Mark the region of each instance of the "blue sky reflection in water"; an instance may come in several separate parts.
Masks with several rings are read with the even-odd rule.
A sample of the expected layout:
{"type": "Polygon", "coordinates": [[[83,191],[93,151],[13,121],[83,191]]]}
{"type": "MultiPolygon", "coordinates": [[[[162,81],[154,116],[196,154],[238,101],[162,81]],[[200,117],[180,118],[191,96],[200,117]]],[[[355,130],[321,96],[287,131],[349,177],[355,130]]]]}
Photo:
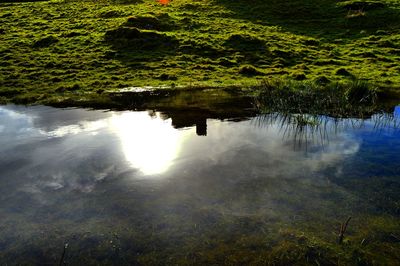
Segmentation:
{"type": "Polygon", "coordinates": [[[71,243],[71,262],[83,256],[88,260],[103,261],[107,259],[117,262],[127,258],[129,252],[136,251],[133,259],[139,261],[156,252],[161,260],[166,255],[177,258],[189,249],[200,250],[205,248],[192,243],[193,239],[201,239],[201,244],[243,236],[258,236],[267,232],[275,236],[284,228],[314,232],[316,237],[330,239],[335,232],[337,223],[349,215],[353,217],[353,227],[362,228],[368,219],[372,220],[382,215],[395,219],[399,214],[397,197],[392,205],[364,199],[366,191],[370,191],[369,182],[380,185],[384,195],[386,181],[396,188],[400,182],[400,132],[395,126],[400,115],[399,107],[393,114],[365,120],[345,120],[334,123],[333,119],[323,118],[323,127],[307,129],[297,133],[292,123],[284,123],[281,116],[254,117],[238,122],[207,119],[206,136],[199,136],[195,127],[173,128],[175,118],[159,112],[129,112],[91,111],[79,109],[56,109],[49,107],[25,107],[9,105],[0,107],[0,239],[1,261],[10,261],[23,254],[19,259],[40,263],[51,263],[57,260],[60,246],[67,241],[71,243]],[[120,250],[117,257],[115,249],[116,241],[120,250]]]}

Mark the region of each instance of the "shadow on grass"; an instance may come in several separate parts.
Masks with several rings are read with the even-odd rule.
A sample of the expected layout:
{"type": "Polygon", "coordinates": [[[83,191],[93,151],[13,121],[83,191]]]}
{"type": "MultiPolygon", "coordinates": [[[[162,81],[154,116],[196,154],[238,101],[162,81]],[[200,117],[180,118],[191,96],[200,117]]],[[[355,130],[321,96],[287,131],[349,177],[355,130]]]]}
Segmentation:
{"type": "MultiPolygon", "coordinates": [[[[331,35],[343,34],[348,30],[360,31],[361,30],[374,30],[399,29],[400,13],[400,9],[396,9],[384,3],[368,1],[351,1],[339,2],[335,0],[295,0],[291,1],[277,0],[257,0],[253,1],[245,0],[232,1],[224,0],[216,0],[217,3],[233,11],[236,18],[249,20],[258,23],[268,25],[277,25],[288,31],[311,36],[322,36],[327,38],[331,35]]],[[[351,38],[355,35],[348,35],[343,37],[351,38]]]]}
{"type": "MultiPolygon", "coordinates": [[[[179,41],[171,34],[166,33],[176,28],[177,26],[170,18],[167,13],[156,16],[147,15],[145,16],[132,16],[127,18],[127,20],[116,28],[107,31],[104,36],[105,42],[110,45],[113,51],[105,54],[105,58],[113,58],[119,60],[133,69],[146,69],[145,63],[160,61],[169,56],[174,55],[179,45],[179,41]]],[[[148,66],[146,70],[150,70],[148,66]]]]}
{"type": "Polygon", "coordinates": [[[47,2],[51,0],[0,0],[0,4],[3,3],[16,3],[31,2],[47,2]]]}

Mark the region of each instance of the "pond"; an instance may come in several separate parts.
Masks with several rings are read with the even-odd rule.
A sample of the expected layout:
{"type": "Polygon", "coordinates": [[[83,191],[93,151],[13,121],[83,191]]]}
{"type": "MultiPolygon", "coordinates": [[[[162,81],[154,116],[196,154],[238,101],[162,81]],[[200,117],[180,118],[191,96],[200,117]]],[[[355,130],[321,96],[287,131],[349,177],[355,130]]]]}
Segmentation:
{"type": "Polygon", "coordinates": [[[393,113],[377,114],[365,119],[336,119],[322,116],[302,118],[300,123],[298,117],[275,114],[248,116],[237,115],[218,119],[206,115],[150,111],[107,111],[76,109],[60,109],[42,106],[27,107],[3,104],[0,110],[0,264],[53,264],[88,265],[93,264],[138,265],[213,265],[276,264],[285,265],[296,262],[325,265],[363,263],[395,264],[400,258],[400,126],[400,107],[394,108],[393,113]],[[338,242],[339,228],[351,216],[342,244],[338,242]]]}

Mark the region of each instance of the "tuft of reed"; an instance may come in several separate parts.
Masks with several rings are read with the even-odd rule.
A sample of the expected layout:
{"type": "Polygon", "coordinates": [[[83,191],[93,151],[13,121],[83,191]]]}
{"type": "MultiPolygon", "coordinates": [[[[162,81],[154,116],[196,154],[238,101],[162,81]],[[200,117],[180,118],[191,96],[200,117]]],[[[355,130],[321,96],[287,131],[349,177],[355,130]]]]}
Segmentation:
{"type": "Polygon", "coordinates": [[[380,111],[382,107],[378,104],[378,98],[377,89],[367,82],[360,80],[353,80],[345,83],[333,82],[326,84],[310,81],[283,80],[277,79],[275,80],[264,80],[260,86],[259,92],[255,99],[256,108],[262,113],[272,113],[277,112],[287,114],[301,114],[326,115],[339,118],[350,117],[364,118],[380,111]]]}

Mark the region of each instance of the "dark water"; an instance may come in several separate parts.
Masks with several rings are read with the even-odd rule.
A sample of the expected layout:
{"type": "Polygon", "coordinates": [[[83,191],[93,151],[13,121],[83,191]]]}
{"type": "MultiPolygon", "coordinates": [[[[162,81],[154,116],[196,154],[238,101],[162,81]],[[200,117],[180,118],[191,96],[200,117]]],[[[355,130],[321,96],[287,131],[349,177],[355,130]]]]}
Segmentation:
{"type": "Polygon", "coordinates": [[[357,249],[362,259],[393,264],[399,259],[400,216],[400,108],[396,108],[394,113],[377,115],[365,120],[322,117],[300,126],[297,118],[274,115],[218,120],[204,118],[179,124],[175,118],[158,112],[111,112],[76,109],[58,109],[38,106],[29,108],[9,105],[0,107],[0,264],[58,264],[62,255],[64,243],[69,243],[64,260],[71,265],[97,264],[140,264],[144,265],[187,264],[263,264],[285,244],[295,239],[296,245],[301,245],[304,237],[307,244],[334,250],[336,246],[338,226],[348,217],[352,217],[346,236],[353,250],[357,249]]]}

